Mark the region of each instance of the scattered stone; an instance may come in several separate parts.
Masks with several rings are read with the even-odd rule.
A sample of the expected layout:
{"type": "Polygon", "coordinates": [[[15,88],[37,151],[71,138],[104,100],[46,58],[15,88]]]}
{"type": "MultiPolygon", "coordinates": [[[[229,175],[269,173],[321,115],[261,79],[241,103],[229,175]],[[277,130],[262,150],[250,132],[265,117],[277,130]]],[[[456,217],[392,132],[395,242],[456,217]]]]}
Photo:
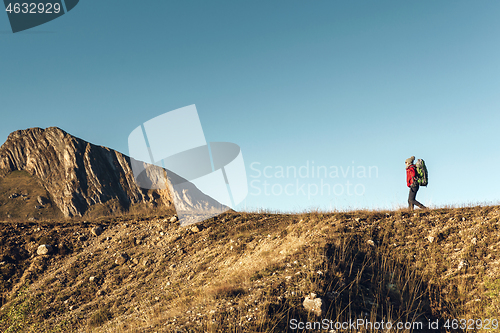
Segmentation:
{"type": "Polygon", "coordinates": [[[430,243],[433,243],[435,241],[435,237],[431,236],[428,236],[427,238],[430,243]]]}
{"type": "Polygon", "coordinates": [[[97,237],[98,236],[102,234],[103,232],[103,228],[100,226],[96,226],[91,229],[91,233],[95,236],[97,237]]]}
{"type": "Polygon", "coordinates": [[[43,206],[49,203],[49,201],[46,197],[40,196],[37,197],[37,202],[42,206],[43,206]]]}
{"type": "Polygon", "coordinates": [[[171,217],[170,222],[173,223],[177,222],[178,220],[178,219],[177,215],[175,215],[171,217]]]}
{"type": "MultiPolygon", "coordinates": [[[[29,221],[36,221],[37,219],[33,217],[29,217],[28,220],[29,221]]],[[[10,218],[10,215],[9,216],[10,218]]]]}
{"type": "Polygon", "coordinates": [[[471,241],[471,242],[473,245],[477,245],[477,239],[475,236],[471,241]]]}
{"type": "Polygon", "coordinates": [[[38,255],[46,255],[51,253],[52,251],[52,246],[47,244],[43,244],[38,247],[37,252],[38,255]]]}
{"type": "Polygon", "coordinates": [[[460,261],[458,266],[458,270],[462,270],[463,268],[467,268],[469,265],[468,261],[464,259],[460,261]]]}
{"type": "Polygon", "coordinates": [[[98,290],[96,294],[96,296],[103,296],[105,294],[103,290],[98,290]]]}
{"type": "Polygon", "coordinates": [[[115,260],[115,264],[120,265],[121,265],[127,262],[129,258],[129,256],[125,253],[119,253],[121,254],[117,254],[117,259],[115,260]]]}
{"type": "Polygon", "coordinates": [[[144,258],[142,261],[142,265],[146,267],[150,265],[151,265],[152,261],[152,260],[148,258],[144,258]]]}
{"type": "Polygon", "coordinates": [[[38,205],[37,205],[36,204],[35,209],[41,209],[45,207],[38,205]]]}
{"type": "Polygon", "coordinates": [[[9,198],[9,199],[13,199],[18,197],[21,195],[17,193],[14,193],[10,195],[9,198]]]}
{"type": "Polygon", "coordinates": [[[139,260],[137,258],[133,258],[132,261],[133,263],[137,265],[138,263],[139,265],[139,260]]]}
{"type": "Polygon", "coordinates": [[[135,245],[141,245],[142,244],[142,240],[140,239],[136,239],[135,243],[137,244],[135,245]]]}
{"type": "Polygon", "coordinates": [[[311,293],[310,296],[305,297],[303,304],[304,307],[307,311],[312,312],[317,316],[321,316],[322,312],[323,302],[321,298],[317,298],[315,293],[311,293]]]}
{"type": "Polygon", "coordinates": [[[95,280],[95,276],[90,276],[89,279],[90,282],[93,282],[95,280]]]}
{"type": "Polygon", "coordinates": [[[201,228],[195,225],[196,226],[194,226],[190,229],[193,233],[197,233],[201,231],[201,228]]]}
{"type": "Polygon", "coordinates": [[[375,242],[374,241],[370,239],[371,240],[367,240],[367,244],[373,247],[375,247],[375,242]]]}

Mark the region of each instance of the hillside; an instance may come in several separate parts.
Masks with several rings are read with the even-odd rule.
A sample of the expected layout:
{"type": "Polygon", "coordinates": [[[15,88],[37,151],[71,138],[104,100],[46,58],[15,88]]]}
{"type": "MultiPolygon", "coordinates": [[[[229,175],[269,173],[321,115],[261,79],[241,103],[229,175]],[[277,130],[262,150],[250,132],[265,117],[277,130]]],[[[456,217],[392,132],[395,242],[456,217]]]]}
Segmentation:
{"type": "Polygon", "coordinates": [[[4,222],[0,224],[0,256],[2,306],[0,310],[0,330],[4,332],[302,332],[310,330],[291,329],[291,319],[304,322],[331,319],[334,323],[357,319],[428,323],[438,320],[440,328],[431,332],[445,332],[446,319],[497,319],[500,312],[500,206],[489,206],[430,210],[412,213],[406,211],[287,214],[255,213],[227,213],[193,226],[183,227],[170,220],[172,213],[164,215],[127,215],[88,220],[56,222],[4,222]],[[40,244],[51,244],[54,252],[44,255],[36,255],[40,244]],[[303,302],[307,297],[315,307],[306,309],[303,302]]]}

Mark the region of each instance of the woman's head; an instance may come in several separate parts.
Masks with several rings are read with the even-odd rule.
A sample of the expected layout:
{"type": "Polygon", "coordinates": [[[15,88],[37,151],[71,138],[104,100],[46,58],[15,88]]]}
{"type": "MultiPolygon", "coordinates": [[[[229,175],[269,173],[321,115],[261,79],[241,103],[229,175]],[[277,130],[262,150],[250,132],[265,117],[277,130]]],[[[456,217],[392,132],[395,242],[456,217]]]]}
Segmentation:
{"type": "Polygon", "coordinates": [[[405,162],[406,166],[408,166],[412,164],[413,164],[413,163],[415,159],[414,155],[413,157],[412,155],[411,157],[406,159],[405,162]]]}

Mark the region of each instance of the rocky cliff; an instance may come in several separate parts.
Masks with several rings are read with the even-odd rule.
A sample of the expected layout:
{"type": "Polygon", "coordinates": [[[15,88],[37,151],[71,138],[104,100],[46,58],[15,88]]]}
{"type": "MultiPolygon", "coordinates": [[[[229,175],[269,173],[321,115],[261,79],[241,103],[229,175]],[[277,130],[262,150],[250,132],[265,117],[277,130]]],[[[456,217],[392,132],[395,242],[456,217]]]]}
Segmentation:
{"type": "MultiPolygon", "coordinates": [[[[46,129],[36,128],[16,131],[10,134],[7,140],[0,148],[0,176],[16,170],[22,170],[39,179],[49,195],[52,202],[66,217],[81,216],[94,205],[115,202],[124,210],[137,203],[147,203],[157,206],[173,207],[172,196],[168,189],[160,190],[149,190],[141,189],[136,182],[131,167],[131,162],[137,162],[118,152],[102,146],[95,145],[75,137],[56,127],[51,127],[46,129]]],[[[148,168],[149,178],[154,179],[166,176],[166,170],[156,167],[148,168]]]]}

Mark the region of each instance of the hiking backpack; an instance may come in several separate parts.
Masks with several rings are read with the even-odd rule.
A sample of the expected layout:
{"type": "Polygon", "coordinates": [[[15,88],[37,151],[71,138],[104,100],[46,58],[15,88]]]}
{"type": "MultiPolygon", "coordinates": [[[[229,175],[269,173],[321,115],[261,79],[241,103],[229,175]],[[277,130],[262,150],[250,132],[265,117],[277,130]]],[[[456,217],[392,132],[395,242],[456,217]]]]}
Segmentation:
{"type": "Polygon", "coordinates": [[[422,186],[427,186],[428,184],[428,172],[425,163],[423,159],[417,159],[416,164],[415,162],[416,167],[417,179],[419,185],[422,186]]]}

